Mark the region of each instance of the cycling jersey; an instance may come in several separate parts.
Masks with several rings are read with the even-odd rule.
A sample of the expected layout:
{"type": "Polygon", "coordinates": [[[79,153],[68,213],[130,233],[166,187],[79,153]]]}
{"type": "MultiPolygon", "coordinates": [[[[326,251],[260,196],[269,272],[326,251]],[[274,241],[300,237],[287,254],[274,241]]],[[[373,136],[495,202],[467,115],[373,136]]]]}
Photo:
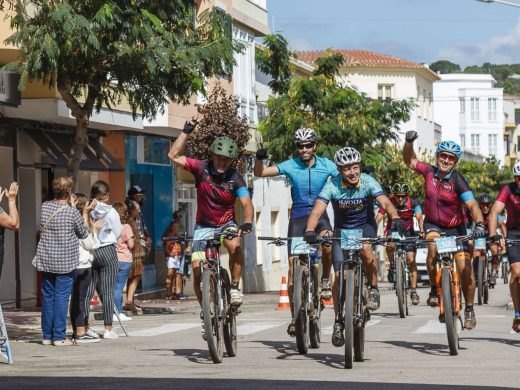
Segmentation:
{"type": "Polygon", "coordinates": [[[328,204],[331,200],[335,218],[335,229],[342,228],[354,228],[368,223],[373,225],[374,221],[374,199],[379,196],[384,194],[381,185],[373,178],[367,174],[362,173],[357,186],[353,188],[347,187],[340,175],[327,182],[317,198],[328,204]]]}
{"type": "Polygon", "coordinates": [[[334,163],[330,159],[315,156],[315,162],[310,168],[299,158],[292,158],[278,164],[279,173],[288,177],[292,185],[291,192],[292,201],[291,218],[305,217],[310,215],[318,195],[325,184],[330,177],[336,177],[339,173],[334,163]]]}
{"type": "MultiPolygon", "coordinates": [[[[391,195],[390,199],[397,211],[398,216],[399,216],[405,225],[408,231],[414,231],[414,223],[413,218],[415,213],[422,212],[422,209],[417,199],[407,196],[406,201],[403,206],[399,206],[396,197],[392,196],[391,195]]],[[[391,223],[391,219],[389,217],[384,231],[389,231],[391,223]]],[[[383,215],[386,213],[386,209],[380,208],[378,214],[383,215]]]]}
{"type": "Polygon", "coordinates": [[[425,220],[432,224],[444,228],[452,228],[464,223],[464,218],[463,205],[466,201],[474,199],[473,194],[467,182],[459,173],[454,171],[449,174],[443,179],[438,178],[438,169],[432,165],[423,163],[418,161],[415,166],[415,171],[422,175],[425,180],[425,220]]]}
{"type": "MultiPolygon", "coordinates": [[[[485,226],[486,234],[490,234],[488,233],[489,219],[489,212],[488,214],[484,214],[483,212],[483,218],[484,218],[483,222],[485,226]]],[[[497,219],[498,223],[502,222],[503,220],[503,219],[502,215],[499,214],[497,219]]]]}
{"type": "Polygon", "coordinates": [[[224,225],[235,219],[234,206],[237,198],[251,196],[242,177],[233,169],[228,170],[227,172],[221,175],[217,175],[215,170],[209,161],[203,161],[191,158],[186,158],[184,169],[192,173],[196,180],[197,196],[197,206],[196,223],[209,227],[219,227],[224,225]]]}
{"type": "Polygon", "coordinates": [[[508,184],[503,187],[498,195],[496,200],[504,204],[506,209],[507,215],[506,225],[508,229],[520,230],[520,190],[514,181],[508,184]]]}

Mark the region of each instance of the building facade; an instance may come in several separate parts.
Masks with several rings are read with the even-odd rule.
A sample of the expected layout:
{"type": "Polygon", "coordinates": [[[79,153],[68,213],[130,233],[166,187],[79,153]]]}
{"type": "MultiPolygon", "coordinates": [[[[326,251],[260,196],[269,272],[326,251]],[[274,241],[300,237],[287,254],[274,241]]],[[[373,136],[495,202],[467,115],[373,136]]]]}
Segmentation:
{"type": "Polygon", "coordinates": [[[518,147],[520,144],[520,133],[519,129],[520,125],[520,96],[510,95],[505,94],[503,103],[504,107],[504,136],[503,140],[504,144],[504,165],[511,167],[518,161],[518,147]]]}

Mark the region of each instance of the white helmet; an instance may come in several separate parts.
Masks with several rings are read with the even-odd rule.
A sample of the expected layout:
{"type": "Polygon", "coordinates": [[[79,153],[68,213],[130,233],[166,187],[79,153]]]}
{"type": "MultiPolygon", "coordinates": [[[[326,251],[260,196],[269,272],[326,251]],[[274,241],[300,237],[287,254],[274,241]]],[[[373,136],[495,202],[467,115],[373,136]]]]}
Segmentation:
{"type": "Polygon", "coordinates": [[[296,143],[301,142],[306,142],[304,141],[312,142],[316,142],[317,138],[316,134],[314,130],[310,128],[299,128],[295,133],[294,139],[296,143]]]}
{"type": "Polygon", "coordinates": [[[344,147],[336,152],[334,158],[336,165],[341,166],[357,163],[361,163],[361,156],[359,152],[355,149],[350,147],[344,147]]]}
{"type": "Polygon", "coordinates": [[[517,161],[513,167],[513,172],[514,176],[520,176],[520,161],[517,161]]]}

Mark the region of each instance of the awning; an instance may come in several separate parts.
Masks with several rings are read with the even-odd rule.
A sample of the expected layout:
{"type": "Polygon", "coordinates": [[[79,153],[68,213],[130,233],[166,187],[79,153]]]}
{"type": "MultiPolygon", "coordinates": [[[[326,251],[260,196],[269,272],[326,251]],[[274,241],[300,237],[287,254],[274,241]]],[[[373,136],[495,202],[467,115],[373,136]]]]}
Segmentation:
{"type": "MultiPolygon", "coordinates": [[[[82,156],[79,169],[86,171],[105,171],[109,170],[105,166],[88,147],[85,147],[82,156]]],[[[73,144],[74,138],[72,134],[68,134],[45,132],[48,136],[52,136],[52,140],[59,148],[68,161],[70,158],[70,151],[73,144]]]]}
{"type": "Polygon", "coordinates": [[[124,167],[106,150],[102,144],[100,144],[98,140],[93,137],[89,137],[89,145],[93,150],[97,157],[103,161],[108,167],[109,171],[125,171],[124,167]]]}
{"type": "Polygon", "coordinates": [[[43,131],[33,130],[35,131],[25,131],[26,134],[30,136],[33,140],[40,148],[52,161],[56,166],[61,167],[67,167],[67,160],[63,156],[61,152],[45,134],[43,131]]]}

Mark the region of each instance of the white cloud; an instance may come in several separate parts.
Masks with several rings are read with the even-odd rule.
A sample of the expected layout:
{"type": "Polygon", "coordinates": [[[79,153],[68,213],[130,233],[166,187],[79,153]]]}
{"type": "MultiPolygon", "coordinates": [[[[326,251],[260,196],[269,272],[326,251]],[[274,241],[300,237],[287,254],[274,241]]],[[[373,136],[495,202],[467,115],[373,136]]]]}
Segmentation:
{"type": "Polygon", "coordinates": [[[290,49],[296,51],[301,51],[318,50],[314,48],[310,42],[303,38],[290,38],[289,41],[290,45],[290,49]]]}
{"type": "Polygon", "coordinates": [[[437,55],[437,59],[447,59],[464,67],[470,65],[480,65],[485,62],[497,64],[507,64],[520,63],[520,16],[515,26],[502,35],[493,37],[488,40],[476,45],[455,45],[441,49],[437,55]]]}

